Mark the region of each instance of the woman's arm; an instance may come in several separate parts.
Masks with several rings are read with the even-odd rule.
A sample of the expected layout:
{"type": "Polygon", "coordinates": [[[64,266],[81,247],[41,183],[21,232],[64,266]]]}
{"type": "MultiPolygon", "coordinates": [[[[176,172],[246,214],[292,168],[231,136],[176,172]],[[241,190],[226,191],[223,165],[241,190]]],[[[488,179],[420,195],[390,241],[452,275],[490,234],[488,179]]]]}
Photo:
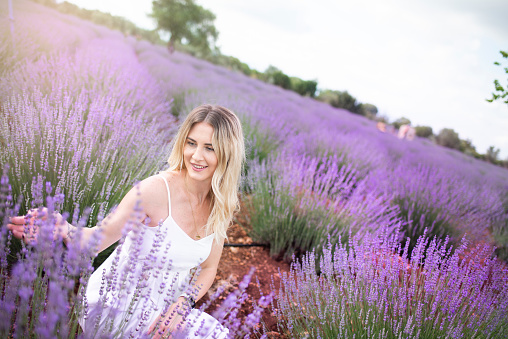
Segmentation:
{"type": "MultiPolygon", "coordinates": [[[[201,270],[196,280],[195,285],[199,290],[195,300],[198,300],[205,295],[213,283],[214,282],[223,247],[224,240],[222,240],[218,243],[214,240],[211,251],[208,257],[200,266],[201,270]]],[[[177,300],[168,310],[164,317],[162,315],[156,318],[149,328],[148,333],[152,333],[159,324],[158,330],[153,337],[155,339],[162,338],[163,334],[174,330],[181,323],[181,318],[178,310],[184,313],[190,306],[188,302],[184,296],[180,296],[177,300]]]]}
{"type": "MultiPolygon", "coordinates": [[[[160,200],[160,182],[154,177],[149,177],[141,182],[130,190],[124,197],[116,209],[103,220],[100,226],[96,226],[88,228],[82,228],[81,244],[84,246],[88,244],[94,233],[100,231],[100,241],[95,251],[98,253],[110,246],[121,238],[123,229],[128,222],[140,222],[144,220],[154,208],[153,203],[160,200]],[[138,204],[137,213],[135,213],[135,208],[138,204]]],[[[23,239],[27,242],[37,238],[38,229],[30,226],[31,234],[25,234],[27,219],[23,216],[19,216],[10,218],[10,222],[7,226],[16,238],[23,239]]],[[[56,223],[55,228],[55,233],[59,233],[64,241],[68,242],[71,234],[75,233],[77,227],[70,224],[63,220],[60,214],[56,213],[55,218],[56,223]]],[[[34,220],[37,216],[38,212],[33,210],[32,217],[29,221],[29,225],[34,225],[34,220]]]]}
{"type": "Polygon", "coordinates": [[[208,257],[200,266],[201,269],[197,278],[195,286],[200,289],[196,297],[196,301],[202,298],[206,294],[213,283],[215,279],[218,266],[221,256],[223,248],[224,240],[221,240],[219,244],[214,240],[210,254],[208,257]]]}

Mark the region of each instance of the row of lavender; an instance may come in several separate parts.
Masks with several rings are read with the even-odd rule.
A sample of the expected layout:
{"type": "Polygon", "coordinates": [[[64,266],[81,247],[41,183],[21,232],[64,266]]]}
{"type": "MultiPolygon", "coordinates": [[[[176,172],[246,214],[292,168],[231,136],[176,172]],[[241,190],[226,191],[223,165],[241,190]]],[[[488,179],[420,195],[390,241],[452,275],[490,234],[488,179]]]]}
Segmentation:
{"type": "Polygon", "coordinates": [[[508,202],[508,172],[420,140],[405,142],[377,131],[371,122],[344,112],[180,54],[168,56],[163,49],[136,41],[134,45],[142,62],[153,75],[166,82],[182,77],[188,81],[179,93],[181,115],[197,104],[211,101],[227,105],[242,115],[250,149],[244,185],[244,200],[255,240],[268,243],[272,255],[288,260],[300,257],[283,280],[274,310],[279,320],[280,330],[290,337],[313,338],[342,337],[386,338],[401,337],[502,337],[508,335],[507,303],[508,273],[504,264],[493,257],[492,243],[500,246],[498,252],[507,260],[508,202]]]}
{"type": "Polygon", "coordinates": [[[425,230],[443,240],[448,235],[452,244],[458,245],[464,233],[474,242],[486,242],[495,244],[504,260],[508,258],[508,174],[506,170],[477,161],[460,153],[431,144],[424,140],[402,141],[376,130],[372,122],[349,113],[277,88],[178,53],[169,57],[161,47],[152,46],[144,42],[134,42],[141,62],[154,76],[167,84],[175,79],[186,79],[184,86],[175,93],[179,98],[181,115],[196,104],[210,101],[225,104],[243,116],[251,148],[245,187],[250,198],[254,236],[271,244],[273,254],[290,258],[294,250],[303,252],[326,243],[328,235],[376,229],[382,224],[385,229],[402,231],[401,240],[410,237],[410,249],[414,247],[418,238],[425,230]],[[318,239],[312,245],[296,247],[281,245],[265,237],[276,232],[288,244],[300,241],[301,229],[293,226],[302,223],[308,226],[304,234],[318,239]],[[341,226],[334,227],[330,217],[345,214],[351,215],[343,231],[341,226]],[[289,209],[297,220],[312,214],[321,222],[295,220],[287,221],[289,209]]]}
{"type": "MultiPolygon", "coordinates": [[[[82,337],[77,323],[80,316],[95,317],[99,323],[102,310],[88,310],[83,294],[89,274],[93,270],[89,246],[81,249],[79,231],[65,247],[60,239],[53,239],[55,223],[51,211],[60,211],[72,223],[83,227],[96,225],[136,182],[162,169],[169,153],[169,143],[176,128],[176,118],[170,114],[173,102],[171,94],[141,66],[133,49],[120,34],[62,15],[30,2],[15,2],[15,10],[20,19],[14,24],[15,40],[11,37],[4,7],[0,9],[0,46],[0,59],[3,66],[0,72],[0,169],[3,173],[0,198],[0,336],[17,338],[38,337],[82,337]],[[38,241],[27,245],[13,238],[5,226],[10,216],[24,214],[31,209],[47,205],[48,210],[40,210],[35,224],[40,228],[38,241]]],[[[242,321],[237,317],[242,303],[247,299],[245,291],[250,279],[248,274],[238,289],[230,295],[214,315],[235,336],[247,335],[259,321],[263,306],[270,302],[270,297],[264,297],[253,306],[253,312],[242,321]]],[[[111,286],[133,279],[133,273],[151,260],[138,260],[117,270],[112,276],[104,276],[105,291],[102,296],[104,301],[112,298],[111,286]]],[[[152,337],[143,332],[128,333],[118,327],[86,334],[95,337],[152,337]]],[[[133,307],[146,307],[146,286],[136,286],[137,301],[133,307]]],[[[177,298],[168,284],[159,287],[170,306],[177,298]]],[[[218,298],[221,291],[220,287],[202,309],[218,298]]],[[[127,313],[125,321],[138,322],[139,329],[144,324],[142,319],[129,319],[127,313]]]]}
{"type": "MultiPolygon", "coordinates": [[[[307,264],[314,269],[293,267],[278,296],[280,325],[292,337],[319,337],[357,334],[367,337],[400,335],[415,337],[428,333],[421,318],[414,318],[428,300],[407,292],[412,289],[432,300],[436,309],[426,317],[442,327],[438,335],[456,337],[474,334],[481,336],[506,332],[505,301],[507,288],[506,271],[489,258],[491,254],[485,248],[473,266],[442,249],[432,265],[420,262],[424,249],[416,240],[425,230],[440,237],[451,236],[451,243],[457,245],[465,232],[472,242],[492,242],[506,236],[507,171],[419,141],[405,143],[376,131],[371,122],[311,100],[178,53],[171,56],[162,48],[134,40],[25,2],[19,2],[16,9],[27,19],[16,23],[17,39],[13,42],[4,33],[2,46],[16,46],[0,50],[3,65],[0,90],[1,165],[9,164],[9,176],[14,200],[23,195],[19,212],[41,204],[48,195],[45,182],[50,182],[57,196],[55,208],[70,213],[77,222],[81,205],[92,207],[84,224],[93,224],[117,202],[134,181],[151,174],[162,166],[175,123],[174,117],[203,102],[216,102],[232,108],[241,115],[251,147],[244,186],[246,205],[250,213],[254,239],[269,243],[272,254],[287,259],[313,249],[319,254],[334,252],[326,246],[329,241],[341,252],[344,243],[352,254],[337,256],[334,261],[340,265],[327,270],[328,283],[315,274],[317,263],[307,264]],[[443,302],[436,289],[420,290],[428,275],[418,274],[404,285],[394,280],[386,281],[387,274],[411,275],[416,270],[440,272],[427,278],[453,282],[472,277],[481,285],[468,289],[450,289],[449,299],[469,311],[483,299],[489,310],[469,317],[458,316],[454,309],[437,307],[443,302]],[[390,285],[389,293],[407,298],[405,306],[395,305],[396,298],[386,297],[384,303],[375,302],[374,290],[385,290],[390,285]],[[327,321],[330,331],[316,325],[331,308],[344,323],[327,321]],[[371,269],[356,271],[354,264],[357,260],[371,262],[371,269]],[[396,260],[397,246],[402,239],[407,254],[396,260]],[[311,299],[303,301],[305,286],[315,286],[311,299]],[[377,265],[388,257],[398,261],[400,266],[377,265]],[[474,288],[477,292],[472,300],[464,296],[474,288]],[[340,267],[349,267],[350,275],[345,278],[340,267]],[[314,316],[301,317],[302,306],[314,316]],[[333,299],[329,299],[330,291],[337,291],[333,299]],[[408,271],[405,262],[416,267],[408,271]],[[458,272],[451,267],[467,267],[458,272]],[[369,291],[359,296],[358,290],[369,291]],[[376,282],[385,279],[385,285],[376,282]]],[[[36,275],[15,292],[21,299],[31,283],[50,284],[36,275]]],[[[7,264],[5,260],[1,277],[7,281],[7,264]]],[[[62,318],[52,327],[62,329],[62,318]]],[[[6,302],[4,311],[12,310],[13,305],[6,302]]],[[[5,20],[0,28],[7,33],[5,20]]],[[[23,320],[15,320],[23,330],[23,320]]]]}

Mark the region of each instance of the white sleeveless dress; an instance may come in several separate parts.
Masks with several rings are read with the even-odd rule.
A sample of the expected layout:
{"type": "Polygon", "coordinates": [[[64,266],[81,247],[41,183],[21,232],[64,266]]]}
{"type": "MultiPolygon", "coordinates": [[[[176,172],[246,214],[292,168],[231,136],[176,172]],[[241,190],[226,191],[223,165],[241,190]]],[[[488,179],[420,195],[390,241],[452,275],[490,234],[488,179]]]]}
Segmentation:
{"type": "MultiPolygon", "coordinates": [[[[141,223],[127,226],[128,232],[125,239],[91,276],[84,292],[83,309],[79,316],[79,322],[86,338],[140,338],[145,336],[150,326],[163,311],[164,307],[172,304],[183,292],[192,293],[187,289],[194,269],[209,256],[214,238],[213,233],[199,240],[194,240],[183,231],[172,218],[169,185],[165,178],[161,176],[165,182],[168,194],[169,215],[159,227],[149,227],[141,223]]],[[[214,318],[194,308],[187,318],[184,338],[228,338],[229,331],[214,318]]]]}

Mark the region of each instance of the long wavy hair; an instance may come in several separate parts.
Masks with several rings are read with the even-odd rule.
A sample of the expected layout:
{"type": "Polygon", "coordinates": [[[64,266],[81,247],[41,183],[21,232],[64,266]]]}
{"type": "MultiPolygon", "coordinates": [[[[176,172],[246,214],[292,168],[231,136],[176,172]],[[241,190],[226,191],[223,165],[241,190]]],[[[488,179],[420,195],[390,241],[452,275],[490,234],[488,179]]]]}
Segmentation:
{"type": "Polygon", "coordinates": [[[217,157],[218,163],[212,178],[210,195],[212,208],[206,226],[206,234],[208,235],[214,232],[216,241],[226,238],[226,232],[231,223],[233,216],[239,209],[239,199],[238,194],[242,169],[245,159],[245,151],[244,138],[241,123],[237,116],[227,108],[218,105],[204,104],[193,109],[188,115],[180,127],[174,140],[172,150],[168,160],[169,171],[180,171],[186,168],[183,156],[183,152],[186,140],[190,130],[195,123],[204,122],[210,124],[213,128],[212,144],[217,157]]]}

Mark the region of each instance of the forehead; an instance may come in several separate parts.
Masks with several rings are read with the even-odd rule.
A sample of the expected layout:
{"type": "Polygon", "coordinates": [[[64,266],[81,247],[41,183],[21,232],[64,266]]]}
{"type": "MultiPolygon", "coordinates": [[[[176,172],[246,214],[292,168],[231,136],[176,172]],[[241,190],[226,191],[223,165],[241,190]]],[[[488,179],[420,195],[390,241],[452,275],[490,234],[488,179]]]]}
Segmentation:
{"type": "Polygon", "coordinates": [[[193,125],[190,130],[188,134],[188,137],[198,141],[208,142],[211,143],[213,136],[214,129],[213,129],[212,125],[209,124],[204,122],[198,122],[193,125]]]}

